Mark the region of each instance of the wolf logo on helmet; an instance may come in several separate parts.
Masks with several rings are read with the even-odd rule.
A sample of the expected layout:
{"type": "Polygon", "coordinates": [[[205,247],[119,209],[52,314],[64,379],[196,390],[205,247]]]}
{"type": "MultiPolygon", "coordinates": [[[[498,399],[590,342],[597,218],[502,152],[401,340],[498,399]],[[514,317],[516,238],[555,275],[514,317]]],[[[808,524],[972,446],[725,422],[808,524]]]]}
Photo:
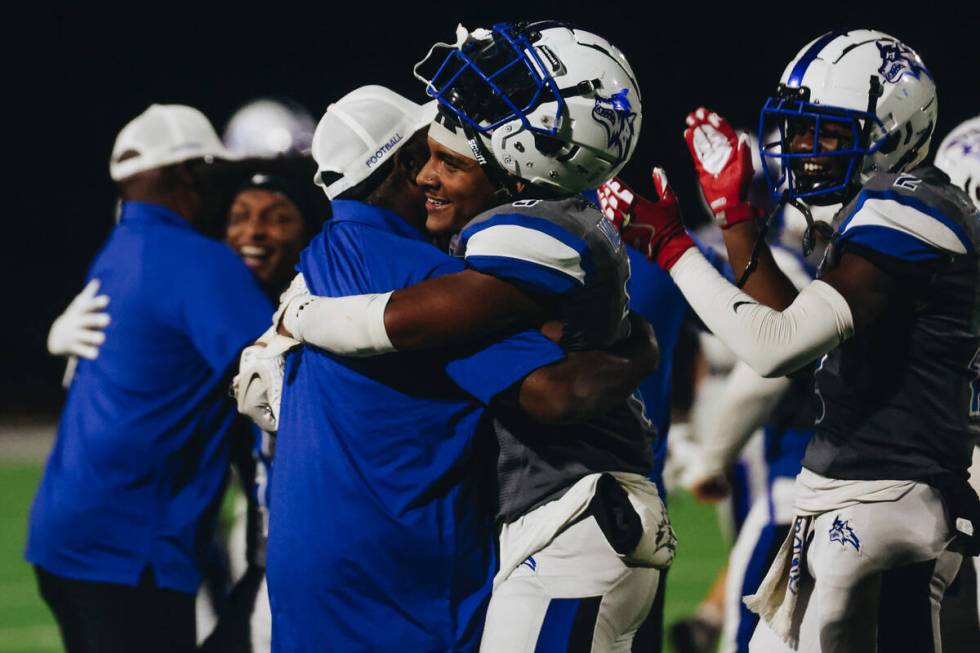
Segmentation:
{"type": "Polygon", "coordinates": [[[631,146],[635,133],[634,124],[638,115],[633,112],[628,96],[630,89],[624,88],[610,97],[596,96],[595,103],[592,113],[593,118],[605,128],[608,136],[607,146],[617,152],[617,160],[623,161],[632,150],[631,146]]]}
{"type": "Polygon", "coordinates": [[[908,74],[918,79],[922,73],[929,74],[918,55],[909,47],[897,41],[880,40],[876,43],[882,59],[882,64],[878,71],[881,76],[889,83],[897,83],[904,75],[908,74]]]}

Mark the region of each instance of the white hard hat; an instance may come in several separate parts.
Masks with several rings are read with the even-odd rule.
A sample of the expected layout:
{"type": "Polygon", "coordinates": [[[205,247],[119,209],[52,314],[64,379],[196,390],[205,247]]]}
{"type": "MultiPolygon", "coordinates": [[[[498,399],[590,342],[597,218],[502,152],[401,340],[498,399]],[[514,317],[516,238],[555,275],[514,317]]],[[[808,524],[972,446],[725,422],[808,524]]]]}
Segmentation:
{"type": "Polygon", "coordinates": [[[366,179],[393,155],[413,135],[432,121],[436,113],[435,102],[420,106],[387,88],[375,84],[357,88],[329,106],[315,129],[311,151],[318,168],[313,182],[323,188],[329,198],[333,199],[366,179]]]}
{"type": "Polygon", "coordinates": [[[223,141],[228,150],[240,156],[259,157],[274,157],[291,153],[305,153],[309,151],[312,136],[315,126],[315,120],[307,110],[296,102],[284,99],[260,98],[249,102],[240,107],[229,120],[223,133],[223,141]]]}
{"type": "Polygon", "coordinates": [[[194,159],[227,159],[232,158],[221,142],[208,119],[199,110],[183,105],[164,105],[154,104],[123,127],[116,139],[110,161],[110,173],[113,180],[118,181],[141,172],[194,159]]]}

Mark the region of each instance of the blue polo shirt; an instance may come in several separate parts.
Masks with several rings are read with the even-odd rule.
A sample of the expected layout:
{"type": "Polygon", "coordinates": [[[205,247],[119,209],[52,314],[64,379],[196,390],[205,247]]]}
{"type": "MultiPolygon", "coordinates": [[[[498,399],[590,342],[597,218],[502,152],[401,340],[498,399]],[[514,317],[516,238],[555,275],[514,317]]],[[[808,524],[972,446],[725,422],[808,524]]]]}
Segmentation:
{"type": "Polygon", "coordinates": [[[136,585],[145,569],[152,568],[158,587],[191,593],[200,584],[204,545],[209,539],[228,466],[227,437],[237,412],[227,392],[230,373],[242,347],[259,336],[269,323],[272,308],[253,275],[227,246],[198,234],[184,218],[164,208],[140,202],[126,202],[120,221],[90,269],[89,277],[101,280],[100,292],[108,295],[111,321],[97,359],[80,361],[65,403],[56,440],[31,511],[26,559],[54,574],[73,579],[136,585]]]}
{"type": "MultiPolygon", "coordinates": [[[[475,651],[478,647],[496,561],[493,553],[492,508],[480,501],[494,489],[480,487],[496,462],[492,453],[479,453],[480,447],[493,442],[491,432],[476,434],[486,403],[537,368],[563,359],[563,352],[539,333],[531,331],[466,350],[431,350],[358,359],[337,357],[307,346],[288,354],[272,485],[267,572],[273,618],[274,651],[475,651]]],[[[462,262],[440,251],[397,215],[359,202],[334,201],[332,218],[302,254],[299,268],[313,294],[335,296],[388,291],[465,269],[462,262]]]]}

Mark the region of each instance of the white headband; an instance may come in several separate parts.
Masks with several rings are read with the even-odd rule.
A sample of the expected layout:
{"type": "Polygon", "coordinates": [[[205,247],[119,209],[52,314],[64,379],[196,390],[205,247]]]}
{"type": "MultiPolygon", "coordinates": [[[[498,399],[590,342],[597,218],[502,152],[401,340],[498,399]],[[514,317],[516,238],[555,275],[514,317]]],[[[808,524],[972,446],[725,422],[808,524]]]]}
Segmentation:
{"type": "Polygon", "coordinates": [[[441,123],[437,119],[431,122],[429,127],[428,136],[440,144],[450,149],[459,155],[475,161],[477,160],[473,153],[466,137],[461,128],[454,132],[441,123]]]}

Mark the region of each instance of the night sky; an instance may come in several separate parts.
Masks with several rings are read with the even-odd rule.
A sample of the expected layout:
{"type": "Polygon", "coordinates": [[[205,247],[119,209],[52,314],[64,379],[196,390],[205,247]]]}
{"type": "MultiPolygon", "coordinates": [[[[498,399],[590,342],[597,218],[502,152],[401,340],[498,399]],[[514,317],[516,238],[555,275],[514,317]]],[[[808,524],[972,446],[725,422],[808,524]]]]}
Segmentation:
{"type": "Polygon", "coordinates": [[[956,124],[980,112],[976,15],[939,10],[934,2],[913,14],[877,3],[874,10],[828,11],[820,5],[782,3],[780,11],[716,13],[711,4],[675,3],[670,13],[664,3],[559,3],[498,1],[490,2],[414,4],[350,3],[341,15],[336,2],[309,3],[291,10],[286,3],[268,3],[265,10],[129,2],[128,10],[45,6],[29,16],[7,16],[5,103],[13,118],[4,126],[13,143],[7,154],[7,231],[2,285],[11,301],[4,322],[0,411],[57,405],[62,363],[47,356],[44,344],[49,325],[81,287],[87,267],[111,229],[115,194],[108,173],[108,157],[115,135],[124,124],[154,102],[191,104],[209,116],[219,131],[239,104],[258,96],[284,96],[299,101],[318,118],[329,103],[361,84],[382,84],[421,102],[423,86],[412,77],[411,69],[434,42],[452,40],[458,21],[471,28],[505,20],[559,18],[604,35],[625,53],[636,73],[643,93],[643,126],[637,151],[622,176],[639,190],[648,190],[650,165],[665,165],[689,215],[700,210],[694,191],[694,175],[681,135],[685,113],[702,104],[720,111],[738,127],[754,128],[762,101],[774,90],[784,67],[804,44],[830,29],[867,27],[889,32],[920,52],[939,87],[939,122],[933,146],[956,124]],[[688,17],[674,15],[678,9],[691,11],[688,17]]]}

